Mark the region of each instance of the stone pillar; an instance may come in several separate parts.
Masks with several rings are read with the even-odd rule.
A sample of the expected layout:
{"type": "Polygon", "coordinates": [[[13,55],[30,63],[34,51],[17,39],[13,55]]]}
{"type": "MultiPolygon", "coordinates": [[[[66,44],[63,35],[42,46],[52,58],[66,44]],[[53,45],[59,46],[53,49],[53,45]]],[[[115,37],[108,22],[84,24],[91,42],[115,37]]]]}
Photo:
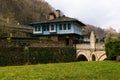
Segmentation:
{"type": "Polygon", "coordinates": [[[90,35],[90,49],[94,51],[96,47],[95,44],[96,40],[94,32],[92,31],[90,35]]]}

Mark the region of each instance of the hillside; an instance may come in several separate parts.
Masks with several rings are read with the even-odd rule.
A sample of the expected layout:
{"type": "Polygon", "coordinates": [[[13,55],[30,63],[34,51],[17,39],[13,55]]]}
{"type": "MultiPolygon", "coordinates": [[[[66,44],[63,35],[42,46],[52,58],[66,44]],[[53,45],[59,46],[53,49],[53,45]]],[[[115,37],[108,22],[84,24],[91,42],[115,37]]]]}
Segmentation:
{"type": "Polygon", "coordinates": [[[29,23],[42,20],[46,18],[46,14],[50,13],[52,11],[52,7],[46,2],[43,0],[0,0],[0,7],[1,5],[0,10],[0,22],[2,22],[12,24],[18,24],[16,23],[25,24],[29,24],[29,23]]]}
{"type": "Polygon", "coordinates": [[[95,31],[94,32],[96,36],[96,38],[101,39],[105,38],[106,36],[106,32],[104,31],[105,30],[99,27],[93,26],[95,25],[86,24],[85,28],[84,26],[84,31],[83,31],[85,35],[88,34],[90,34],[91,31],[95,31]]]}

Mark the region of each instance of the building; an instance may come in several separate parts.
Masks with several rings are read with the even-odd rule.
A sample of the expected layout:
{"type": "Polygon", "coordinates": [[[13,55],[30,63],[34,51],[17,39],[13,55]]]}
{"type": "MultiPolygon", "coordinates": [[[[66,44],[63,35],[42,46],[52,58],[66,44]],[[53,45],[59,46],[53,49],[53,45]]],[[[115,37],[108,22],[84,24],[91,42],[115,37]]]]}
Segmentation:
{"type": "Polygon", "coordinates": [[[63,14],[62,16],[60,10],[56,10],[56,12],[55,13],[51,13],[50,12],[49,17],[48,19],[44,21],[31,23],[31,24],[33,27],[33,34],[39,37],[41,38],[39,39],[48,39],[54,41],[62,42],[64,46],[72,46],[78,42],[79,42],[79,40],[82,34],[82,29],[84,25],[85,27],[85,24],[76,19],[64,16],[63,14]]]}
{"type": "MultiPolygon", "coordinates": [[[[32,30],[33,30],[31,26],[17,25],[11,25],[3,24],[5,25],[1,25],[0,32],[0,47],[16,47],[27,46],[25,45],[29,46],[27,45],[31,46],[33,46],[29,44],[33,43],[33,38],[32,40],[33,35],[32,30]]],[[[34,42],[36,42],[35,39],[34,42]]]]}

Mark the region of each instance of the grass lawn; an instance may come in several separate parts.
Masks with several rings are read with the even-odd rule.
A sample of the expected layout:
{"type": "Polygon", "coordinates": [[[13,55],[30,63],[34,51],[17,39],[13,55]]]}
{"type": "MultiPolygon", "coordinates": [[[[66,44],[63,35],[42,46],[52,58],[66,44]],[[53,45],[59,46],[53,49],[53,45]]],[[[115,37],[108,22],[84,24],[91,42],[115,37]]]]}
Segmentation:
{"type": "Polygon", "coordinates": [[[45,64],[33,65],[17,66],[0,67],[0,80],[120,80],[120,63],[107,61],[102,61],[104,62],[80,62],[66,63],[50,64],[45,64]]]}

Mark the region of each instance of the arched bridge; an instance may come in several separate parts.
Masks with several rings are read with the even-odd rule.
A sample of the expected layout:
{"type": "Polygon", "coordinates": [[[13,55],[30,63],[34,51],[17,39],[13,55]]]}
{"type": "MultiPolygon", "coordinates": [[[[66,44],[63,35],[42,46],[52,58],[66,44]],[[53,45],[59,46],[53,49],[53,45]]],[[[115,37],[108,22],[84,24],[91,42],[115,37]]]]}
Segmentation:
{"type": "Polygon", "coordinates": [[[96,45],[96,49],[94,50],[90,49],[90,45],[88,44],[78,44],[76,47],[77,53],[76,60],[79,61],[102,61],[106,59],[107,57],[105,52],[104,47],[103,45],[99,44],[96,45]]]}

